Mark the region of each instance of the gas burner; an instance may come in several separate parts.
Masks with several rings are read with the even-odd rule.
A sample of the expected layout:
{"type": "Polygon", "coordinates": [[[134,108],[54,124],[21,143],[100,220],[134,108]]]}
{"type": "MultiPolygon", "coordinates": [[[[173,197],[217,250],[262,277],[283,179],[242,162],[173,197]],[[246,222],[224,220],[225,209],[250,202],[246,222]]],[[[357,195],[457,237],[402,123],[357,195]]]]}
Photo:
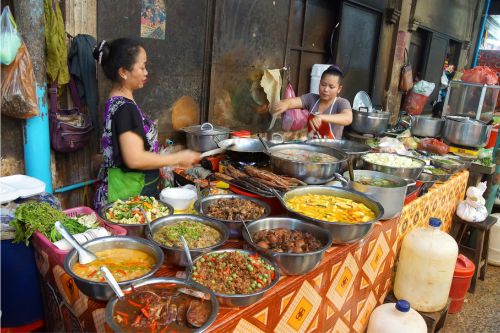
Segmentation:
{"type": "Polygon", "coordinates": [[[253,162],[238,161],[232,160],[228,160],[228,162],[232,165],[237,168],[245,167],[246,166],[265,167],[269,165],[269,164],[267,161],[263,162],[262,161],[258,162],[253,161],[253,162]]]}

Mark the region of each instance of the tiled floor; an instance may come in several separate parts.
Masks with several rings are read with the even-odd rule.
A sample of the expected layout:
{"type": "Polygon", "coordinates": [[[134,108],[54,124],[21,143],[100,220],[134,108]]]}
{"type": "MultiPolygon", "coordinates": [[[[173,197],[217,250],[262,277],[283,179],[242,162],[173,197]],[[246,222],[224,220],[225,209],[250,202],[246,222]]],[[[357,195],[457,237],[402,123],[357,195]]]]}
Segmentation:
{"type": "Polygon", "coordinates": [[[478,280],[476,286],[476,290],[474,294],[468,293],[463,306],[461,312],[448,316],[443,333],[496,333],[500,332],[500,267],[490,265],[488,268],[485,281],[478,280]]]}

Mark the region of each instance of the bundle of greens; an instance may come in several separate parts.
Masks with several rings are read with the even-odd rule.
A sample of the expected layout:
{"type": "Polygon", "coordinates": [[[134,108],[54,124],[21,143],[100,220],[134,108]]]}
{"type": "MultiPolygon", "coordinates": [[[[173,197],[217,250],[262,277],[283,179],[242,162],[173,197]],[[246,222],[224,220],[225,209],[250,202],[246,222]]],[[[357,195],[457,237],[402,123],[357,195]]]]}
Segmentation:
{"type": "Polygon", "coordinates": [[[29,240],[35,231],[39,231],[44,235],[52,242],[62,239],[60,233],[56,230],[54,225],[56,221],[60,221],[72,235],[84,232],[92,227],[96,227],[98,223],[85,225],[81,223],[75,218],[69,218],[61,211],[54,208],[45,202],[37,202],[31,201],[18,206],[15,213],[15,219],[9,223],[16,229],[14,243],[18,243],[23,242],[29,246],[29,240]]]}

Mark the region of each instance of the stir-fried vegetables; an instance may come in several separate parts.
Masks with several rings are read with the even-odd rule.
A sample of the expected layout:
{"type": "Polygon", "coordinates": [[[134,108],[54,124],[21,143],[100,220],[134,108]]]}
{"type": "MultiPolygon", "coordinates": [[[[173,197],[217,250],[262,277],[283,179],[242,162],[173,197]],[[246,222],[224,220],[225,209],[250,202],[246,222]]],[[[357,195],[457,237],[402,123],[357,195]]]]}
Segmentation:
{"type": "Polygon", "coordinates": [[[177,223],[163,226],[157,231],[154,233],[153,238],[156,242],[169,247],[182,247],[182,243],[179,236],[184,236],[189,248],[203,248],[211,246],[217,243],[221,240],[221,235],[218,230],[210,226],[200,222],[189,220],[185,220],[177,223]]]}
{"type": "Polygon", "coordinates": [[[106,218],[110,221],[115,223],[132,224],[143,224],[147,221],[140,208],[144,210],[149,220],[154,220],[160,217],[169,215],[170,213],[169,208],[160,204],[154,197],[142,196],[137,196],[125,201],[119,200],[114,202],[111,208],[106,211],[106,218]]]}

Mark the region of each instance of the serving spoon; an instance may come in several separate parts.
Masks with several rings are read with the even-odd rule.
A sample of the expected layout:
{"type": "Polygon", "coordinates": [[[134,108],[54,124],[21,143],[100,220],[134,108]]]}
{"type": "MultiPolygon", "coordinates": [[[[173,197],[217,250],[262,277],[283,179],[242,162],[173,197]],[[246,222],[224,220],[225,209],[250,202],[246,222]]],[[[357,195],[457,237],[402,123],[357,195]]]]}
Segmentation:
{"type": "Polygon", "coordinates": [[[109,285],[115,293],[119,299],[125,296],[124,292],[123,291],[120,287],[118,283],[112,274],[106,266],[102,266],[98,268],[100,272],[103,276],[109,285]]]}
{"type": "Polygon", "coordinates": [[[65,240],[77,250],[79,263],[83,265],[88,264],[96,260],[97,256],[93,253],[81,246],[75,238],[68,231],[60,221],[56,221],[55,226],[56,230],[62,235],[65,240]]]}
{"type": "Polygon", "coordinates": [[[151,235],[152,237],[153,235],[153,231],[151,225],[151,221],[143,208],[144,207],[139,207],[140,210],[143,215],[144,216],[148,226],[149,231],[151,235]]]}
{"type": "Polygon", "coordinates": [[[253,239],[249,230],[244,220],[242,218],[241,221],[243,224],[243,225],[247,232],[250,240],[253,244],[254,243],[253,239]]]}
{"type": "Polygon", "coordinates": [[[189,274],[187,275],[187,279],[191,279],[191,275],[193,268],[193,263],[189,249],[188,245],[183,235],[180,236],[180,237],[183,247],[188,263],[189,274]]]}

